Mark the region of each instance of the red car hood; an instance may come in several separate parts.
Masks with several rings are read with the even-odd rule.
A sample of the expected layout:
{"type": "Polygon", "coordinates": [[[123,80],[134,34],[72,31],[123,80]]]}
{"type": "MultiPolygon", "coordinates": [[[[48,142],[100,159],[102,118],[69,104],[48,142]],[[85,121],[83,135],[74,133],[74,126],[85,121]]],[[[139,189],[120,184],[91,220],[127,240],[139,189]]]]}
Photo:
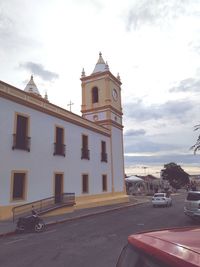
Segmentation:
{"type": "Polygon", "coordinates": [[[160,259],[164,262],[169,263],[173,266],[187,267],[194,266],[200,266],[200,228],[195,227],[195,228],[188,227],[184,228],[168,229],[159,231],[147,232],[139,234],[129,236],[128,241],[133,245],[141,249],[147,253],[151,255],[153,254],[156,258],[160,259]]]}

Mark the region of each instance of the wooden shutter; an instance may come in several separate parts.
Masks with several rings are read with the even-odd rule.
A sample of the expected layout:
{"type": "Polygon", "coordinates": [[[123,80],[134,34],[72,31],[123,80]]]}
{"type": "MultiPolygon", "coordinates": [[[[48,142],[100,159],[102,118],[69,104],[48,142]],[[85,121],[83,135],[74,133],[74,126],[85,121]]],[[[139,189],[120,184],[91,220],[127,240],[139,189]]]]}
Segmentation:
{"type": "Polygon", "coordinates": [[[62,200],[62,196],[63,190],[62,192],[63,188],[62,189],[63,185],[63,174],[55,174],[55,203],[60,203],[62,200]]]}
{"type": "Polygon", "coordinates": [[[14,173],[13,190],[13,199],[22,199],[24,197],[25,177],[25,173],[14,173]]]}
{"type": "Polygon", "coordinates": [[[16,137],[16,146],[20,148],[26,148],[27,131],[28,127],[28,118],[20,115],[17,116],[17,120],[16,137]]]}
{"type": "Polygon", "coordinates": [[[56,143],[59,144],[63,144],[63,134],[64,136],[63,132],[63,128],[57,127],[56,128],[56,143]]]}
{"type": "Polygon", "coordinates": [[[104,141],[102,141],[101,144],[102,153],[105,154],[106,152],[106,142],[104,141]]]}
{"type": "Polygon", "coordinates": [[[83,193],[88,193],[88,175],[83,175],[82,178],[82,189],[83,193]]]}
{"type": "Polygon", "coordinates": [[[82,146],[84,150],[88,149],[88,136],[84,135],[82,137],[82,146]]]}

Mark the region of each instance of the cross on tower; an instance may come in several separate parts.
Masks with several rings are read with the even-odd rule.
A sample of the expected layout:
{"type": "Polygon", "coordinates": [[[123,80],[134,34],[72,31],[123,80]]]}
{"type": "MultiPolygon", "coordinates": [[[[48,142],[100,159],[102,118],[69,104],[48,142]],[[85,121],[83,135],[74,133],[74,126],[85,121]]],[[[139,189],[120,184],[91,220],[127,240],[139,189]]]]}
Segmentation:
{"type": "Polygon", "coordinates": [[[71,111],[71,107],[74,103],[71,102],[71,99],[69,104],[66,105],[69,106],[70,106],[70,113],[71,111]]]}

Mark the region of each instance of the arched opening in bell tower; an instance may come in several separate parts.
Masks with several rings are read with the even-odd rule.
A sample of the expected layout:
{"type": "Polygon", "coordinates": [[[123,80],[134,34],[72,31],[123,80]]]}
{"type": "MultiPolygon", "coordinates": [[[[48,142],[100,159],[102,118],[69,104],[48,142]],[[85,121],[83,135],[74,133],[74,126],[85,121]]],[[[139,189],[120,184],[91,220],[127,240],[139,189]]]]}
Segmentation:
{"type": "Polygon", "coordinates": [[[92,103],[98,103],[99,99],[98,88],[97,87],[93,87],[92,90],[92,103]]]}

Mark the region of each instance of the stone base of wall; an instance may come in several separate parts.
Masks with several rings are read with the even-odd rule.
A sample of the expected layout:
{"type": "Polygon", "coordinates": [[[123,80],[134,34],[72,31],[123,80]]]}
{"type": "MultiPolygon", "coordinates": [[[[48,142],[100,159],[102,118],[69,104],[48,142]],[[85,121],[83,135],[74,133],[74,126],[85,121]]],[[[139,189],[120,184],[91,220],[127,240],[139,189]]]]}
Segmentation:
{"type": "MultiPolygon", "coordinates": [[[[123,192],[116,192],[112,193],[108,193],[92,195],[87,195],[87,194],[80,196],[76,197],[75,203],[76,202],[75,206],[69,207],[64,207],[53,210],[43,215],[44,216],[51,216],[72,212],[79,209],[89,208],[101,206],[111,205],[130,202],[129,201],[129,196],[127,195],[123,192]]],[[[12,219],[13,216],[12,209],[15,206],[13,205],[9,206],[0,206],[0,221],[6,220],[8,219],[12,219]]]]}
{"type": "Polygon", "coordinates": [[[0,221],[10,219],[12,219],[13,215],[12,210],[12,208],[15,206],[13,205],[9,206],[0,206],[0,221]]]}
{"type": "Polygon", "coordinates": [[[95,207],[101,206],[112,205],[116,204],[125,203],[129,202],[129,197],[123,192],[115,192],[115,193],[97,194],[98,195],[87,196],[87,195],[76,197],[76,202],[75,209],[79,209],[95,207]]]}
{"type": "Polygon", "coordinates": [[[58,208],[42,215],[42,217],[52,216],[61,215],[67,213],[73,212],[74,210],[74,206],[69,206],[71,207],[66,207],[58,208]]]}

